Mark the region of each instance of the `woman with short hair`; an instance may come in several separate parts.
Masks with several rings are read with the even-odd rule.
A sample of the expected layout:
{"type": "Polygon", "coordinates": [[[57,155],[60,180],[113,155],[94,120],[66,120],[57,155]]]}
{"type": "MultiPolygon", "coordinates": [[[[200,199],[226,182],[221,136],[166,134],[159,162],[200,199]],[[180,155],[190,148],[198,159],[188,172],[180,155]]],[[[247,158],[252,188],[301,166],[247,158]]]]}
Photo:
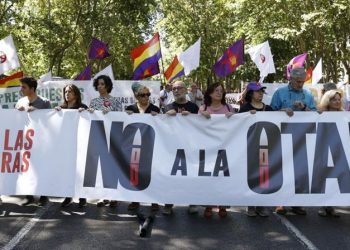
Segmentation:
{"type": "MultiPolygon", "coordinates": [[[[110,95],[111,92],[113,88],[113,84],[111,79],[109,76],[105,75],[100,75],[94,80],[93,85],[96,91],[98,91],[100,96],[91,100],[88,111],[92,113],[96,110],[102,111],[104,115],[105,114],[111,111],[122,111],[122,107],[121,103],[117,100],[117,98],[110,95]]],[[[98,207],[102,207],[108,204],[112,207],[116,207],[119,203],[115,200],[110,201],[105,199],[103,199],[98,201],[97,205],[98,207]]]]}
{"type": "MultiPolygon", "coordinates": [[[[149,88],[136,82],[132,84],[132,90],[136,99],[137,100],[135,104],[126,107],[126,112],[129,114],[138,113],[145,114],[149,114],[156,115],[160,113],[160,109],[156,106],[151,103],[150,100],[151,93],[149,88]]],[[[140,204],[139,202],[133,202],[128,205],[128,210],[135,210],[139,208],[140,204]]],[[[159,205],[156,203],[152,203],[151,208],[154,212],[155,211],[159,210],[159,205]]]]}

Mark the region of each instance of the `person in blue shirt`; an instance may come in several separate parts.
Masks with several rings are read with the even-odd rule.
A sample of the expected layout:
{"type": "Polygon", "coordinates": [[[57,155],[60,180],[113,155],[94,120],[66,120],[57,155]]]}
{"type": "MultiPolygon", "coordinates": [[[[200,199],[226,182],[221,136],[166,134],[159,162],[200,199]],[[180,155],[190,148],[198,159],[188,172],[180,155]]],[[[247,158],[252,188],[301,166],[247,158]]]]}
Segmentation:
{"type": "MultiPolygon", "coordinates": [[[[308,91],[303,88],[304,82],[306,78],[306,72],[304,68],[293,68],[290,73],[290,78],[289,85],[284,87],[279,88],[274,94],[272,98],[270,106],[276,111],[285,111],[289,117],[294,116],[294,111],[316,111],[316,108],[313,95],[308,91]]],[[[299,215],[306,215],[306,210],[301,207],[292,207],[292,212],[299,215]]],[[[287,214],[287,209],[282,206],[278,206],[275,211],[279,214],[287,214]]]]}
{"type": "Polygon", "coordinates": [[[288,86],[282,87],[277,90],[274,94],[272,98],[270,106],[276,111],[286,111],[288,116],[293,116],[294,111],[316,111],[316,108],[313,95],[308,91],[303,88],[304,82],[306,77],[306,73],[304,68],[293,68],[290,73],[290,81],[288,86]]]}

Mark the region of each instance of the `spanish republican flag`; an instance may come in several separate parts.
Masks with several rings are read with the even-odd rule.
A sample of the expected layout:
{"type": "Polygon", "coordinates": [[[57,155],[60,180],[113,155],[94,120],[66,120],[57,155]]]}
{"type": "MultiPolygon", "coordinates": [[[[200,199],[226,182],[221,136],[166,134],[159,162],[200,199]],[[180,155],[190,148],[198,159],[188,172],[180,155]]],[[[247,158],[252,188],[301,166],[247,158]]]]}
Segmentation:
{"type": "Polygon", "coordinates": [[[307,69],[306,72],[307,75],[305,80],[305,84],[310,84],[312,83],[312,79],[313,67],[311,67],[307,69]]]}
{"type": "Polygon", "coordinates": [[[161,57],[160,40],[159,33],[156,33],[153,38],[148,41],[140,46],[131,50],[131,56],[133,63],[133,75],[132,80],[138,80],[146,78],[157,74],[160,72],[159,67],[158,61],[161,57]]]}
{"type": "Polygon", "coordinates": [[[169,66],[167,70],[165,71],[164,75],[167,81],[168,82],[172,82],[174,79],[184,75],[184,67],[180,64],[177,56],[175,56],[172,62],[169,66]]]}
{"type": "Polygon", "coordinates": [[[21,86],[21,84],[20,79],[23,78],[23,74],[24,75],[22,71],[21,71],[14,74],[1,79],[0,80],[0,88],[16,87],[21,86]]]}

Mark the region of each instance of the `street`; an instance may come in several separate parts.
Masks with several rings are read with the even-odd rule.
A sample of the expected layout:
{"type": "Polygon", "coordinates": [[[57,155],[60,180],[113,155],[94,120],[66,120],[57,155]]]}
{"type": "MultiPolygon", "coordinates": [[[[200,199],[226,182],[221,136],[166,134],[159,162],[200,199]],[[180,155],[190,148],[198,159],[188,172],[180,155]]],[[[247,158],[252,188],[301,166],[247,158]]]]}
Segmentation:
{"type": "MultiPolygon", "coordinates": [[[[155,218],[150,230],[144,238],[139,237],[139,223],[136,213],[128,213],[127,208],[128,203],[120,202],[117,208],[104,207],[99,209],[94,203],[97,201],[89,200],[87,207],[81,208],[75,203],[66,208],[61,208],[60,203],[63,198],[50,198],[51,202],[44,207],[39,207],[33,204],[25,207],[21,206],[23,199],[18,197],[2,197],[4,203],[0,208],[0,248],[5,249],[201,249],[297,249],[347,249],[350,244],[350,237],[348,232],[350,227],[350,208],[338,208],[341,218],[321,217],[317,214],[317,208],[307,208],[308,215],[300,216],[289,213],[285,216],[276,215],[270,207],[271,215],[267,218],[256,217],[252,218],[245,216],[245,207],[234,207],[229,209],[227,218],[220,218],[216,211],[211,219],[203,218],[204,207],[200,207],[198,214],[192,215],[188,214],[187,207],[183,206],[174,207],[174,214],[165,217],[160,211],[155,214],[155,218]]],[[[137,212],[146,216],[150,215],[150,204],[143,204],[137,212]]]]}

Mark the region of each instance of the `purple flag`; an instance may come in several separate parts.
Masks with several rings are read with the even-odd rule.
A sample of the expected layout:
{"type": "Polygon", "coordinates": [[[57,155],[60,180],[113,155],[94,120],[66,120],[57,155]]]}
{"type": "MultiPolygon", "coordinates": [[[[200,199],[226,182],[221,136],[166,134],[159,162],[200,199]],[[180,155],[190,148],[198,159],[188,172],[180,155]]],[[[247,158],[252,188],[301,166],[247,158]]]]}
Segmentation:
{"type": "Polygon", "coordinates": [[[244,39],[241,39],[237,41],[227,49],[217,62],[213,65],[213,70],[217,76],[221,77],[225,77],[234,71],[235,71],[238,66],[244,64],[244,39]]]}
{"type": "Polygon", "coordinates": [[[307,59],[308,54],[306,53],[305,53],[294,57],[288,64],[287,67],[286,75],[286,79],[290,80],[290,73],[293,68],[297,68],[304,67],[306,59],[307,59]]]}
{"type": "Polygon", "coordinates": [[[109,56],[111,55],[108,52],[109,48],[108,44],[105,43],[100,40],[93,38],[90,46],[89,55],[89,59],[97,59],[101,60],[109,56]]]}
{"type": "Polygon", "coordinates": [[[90,64],[73,80],[91,80],[91,66],[90,64]]]}

